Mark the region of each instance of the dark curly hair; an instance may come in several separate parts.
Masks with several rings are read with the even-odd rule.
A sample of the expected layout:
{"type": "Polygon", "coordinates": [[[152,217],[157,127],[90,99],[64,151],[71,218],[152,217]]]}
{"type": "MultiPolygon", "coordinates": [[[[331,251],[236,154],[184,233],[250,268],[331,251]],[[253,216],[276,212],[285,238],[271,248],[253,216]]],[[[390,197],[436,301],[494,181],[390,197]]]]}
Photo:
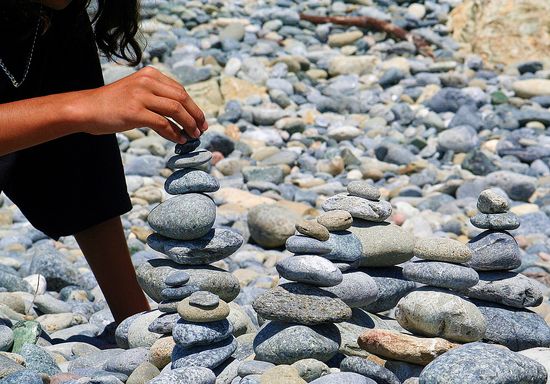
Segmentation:
{"type": "MultiPolygon", "coordinates": [[[[99,49],[105,56],[111,59],[121,59],[126,61],[131,65],[135,66],[140,63],[142,56],[142,51],[137,39],[139,27],[139,0],[96,0],[95,14],[92,20],[96,42],[99,49]]],[[[39,8],[37,1],[29,0],[0,0],[0,33],[7,33],[11,36],[20,36],[24,39],[34,32],[32,26],[38,16],[39,8]]],[[[79,7],[83,10],[87,9],[90,4],[90,0],[73,0],[72,7],[79,7]]],[[[47,12],[44,16],[46,24],[49,22],[47,12]]]]}

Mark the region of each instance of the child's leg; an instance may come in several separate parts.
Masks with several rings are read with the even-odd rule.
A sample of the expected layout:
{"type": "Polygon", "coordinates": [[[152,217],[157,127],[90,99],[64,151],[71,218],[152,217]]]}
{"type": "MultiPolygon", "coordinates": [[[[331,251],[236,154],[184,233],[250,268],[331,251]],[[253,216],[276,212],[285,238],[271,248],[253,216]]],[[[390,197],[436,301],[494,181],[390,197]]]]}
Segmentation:
{"type": "Polygon", "coordinates": [[[75,237],[89,264],[109,305],[116,322],[119,323],[126,318],[136,313],[149,310],[150,308],[146,298],[137,281],[134,268],[131,261],[120,217],[115,217],[76,234],[75,237]]]}

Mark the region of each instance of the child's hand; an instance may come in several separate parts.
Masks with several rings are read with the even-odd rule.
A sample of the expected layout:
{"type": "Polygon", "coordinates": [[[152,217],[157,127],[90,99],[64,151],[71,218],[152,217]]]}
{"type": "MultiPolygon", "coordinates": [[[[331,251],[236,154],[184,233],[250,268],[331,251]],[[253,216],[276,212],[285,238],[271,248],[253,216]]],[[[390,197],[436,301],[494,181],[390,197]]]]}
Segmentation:
{"type": "Polygon", "coordinates": [[[151,67],[146,67],[135,73],[114,83],[96,89],[79,92],[83,97],[75,100],[75,113],[79,116],[78,120],[82,122],[86,132],[93,134],[104,134],[124,131],[141,127],[150,127],[167,139],[179,143],[186,143],[186,137],[198,138],[208,127],[203,113],[180,84],[151,67]],[[183,128],[184,132],[172,122],[167,119],[168,116],[183,128]]]}

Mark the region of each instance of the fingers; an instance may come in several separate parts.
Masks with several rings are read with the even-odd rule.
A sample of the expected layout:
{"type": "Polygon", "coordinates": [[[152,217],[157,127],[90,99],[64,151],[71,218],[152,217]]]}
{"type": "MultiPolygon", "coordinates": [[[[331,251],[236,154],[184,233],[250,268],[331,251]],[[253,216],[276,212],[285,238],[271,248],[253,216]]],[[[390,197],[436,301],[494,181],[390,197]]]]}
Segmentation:
{"type": "Polygon", "coordinates": [[[145,119],[144,124],[156,131],[160,135],[166,139],[179,144],[185,144],[187,140],[180,129],[172,122],[165,117],[151,111],[147,111],[145,115],[145,119]]]}
{"type": "Polygon", "coordinates": [[[170,98],[160,97],[152,95],[150,96],[145,96],[142,101],[147,109],[161,115],[166,116],[174,120],[177,124],[181,126],[186,133],[192,138],[199,138],[202,132],[198,129],[196,121],[180,103],[170,98]]]}
{"type": "Polygon", "coordinates": [[[166,76],[156,69],[150,67],[146,67],[139,72],[143,71],[146,76],[150,76],[159,82],[157,83],[152,83],[151,86],[152,87],[151,91],[156,95],[178,101],[195,121],[198,129],[202,132],[206,131],[208,127],[204,114],[200,108],[196,104],[189,95],[183,86],[182,86],[176,81],[166,76]]]}

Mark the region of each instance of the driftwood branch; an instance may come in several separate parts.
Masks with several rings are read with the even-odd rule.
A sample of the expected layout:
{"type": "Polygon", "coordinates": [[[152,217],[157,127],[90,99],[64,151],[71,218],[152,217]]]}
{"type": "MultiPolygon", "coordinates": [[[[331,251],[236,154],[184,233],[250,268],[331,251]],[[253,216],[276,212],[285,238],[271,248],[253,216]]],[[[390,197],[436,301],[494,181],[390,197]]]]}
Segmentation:
{"type": "Polygon", "coordinates": [[[384,32],[390,36],[398,40],[404,40],[409,41],[414,44],[419,52],[425,55],[433,58],[433,55],[430,44],[425,39],[389,22],[368,16],[327,16],[329,17],[300,14],[301,19],[317,24],[322,24],[329,23],[341,25],[352,26],[384,32]]]}

